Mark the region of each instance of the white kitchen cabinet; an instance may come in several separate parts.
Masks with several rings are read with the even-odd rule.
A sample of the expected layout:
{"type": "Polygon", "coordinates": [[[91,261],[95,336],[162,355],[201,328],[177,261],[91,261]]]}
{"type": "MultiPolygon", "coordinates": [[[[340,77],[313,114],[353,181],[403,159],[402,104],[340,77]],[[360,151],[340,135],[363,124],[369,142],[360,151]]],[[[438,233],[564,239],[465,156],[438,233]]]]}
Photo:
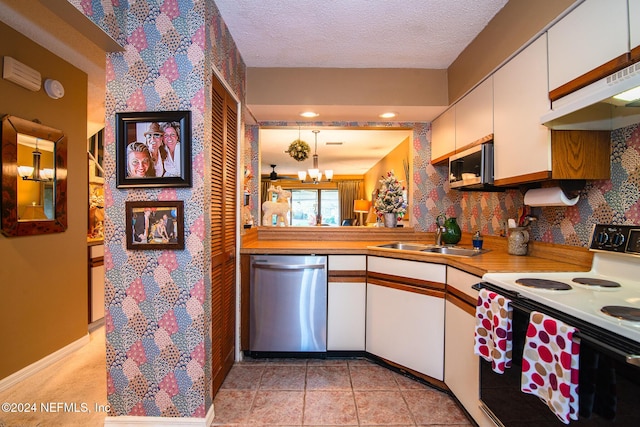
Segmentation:
{"type": "Polygon", "coordinates": [[[328,279],[327,346],[327,351],[365,351],[366,289],[366,255],[330,255],[328,259],[328,279]]]}
{"type": "Polygon", "coordinates": [[[540,124],[540,117],[550,109],[550,102],[548,98],[547,71],[547,49],[546,34],[536,40],[501,68],[494,73],[494,179],[498,185],[525,182],[534,174],[551,171],[551,138],[549,129],[540,124]]]}
{"type": "Polygon", "coordinates": [[[493,133],[493,77],[490,76],[461,99],[456,105],[455,140],[456,151],[493,133]]]}
{"type": "Polygon", "coordinates": [[[480,277],[461,271],[451,267],[447,267],[447,281],[448,291],[445,310],[445,366],[444,381],[456,397],[478,424],[482,427],[494,426],[489,419],[479,408],[479,358],[474,353],[475,307],[474,301],[478,299],[478,291],[471,289],[473,285],[481,281],[480,277]]]}
{"type": "Polygon", "coordinates": [[[436,119],[432,122],[431,143],[431,161],[441,161],[445,159],[449,156],[454,153],[456,141],[456,106],[453,105],[436,119]]]}
{"type": "Polygon", "coordinates": [[[444,290],[431,289],[418,286],[418,282],[444,286],[446,267],[442,265],[377,257],[368,257],[368,264],[366,339],[366,348],[367,352],[442,382],[444,375],[444,290]],[[376,273],[382,274],[382,279],[377,278],[376,273]]]}
{"type": "Polygon", "coordinates": [[[586,0],[555,24],[548,30],[549,60],[549,90],[553,90],[594,69],[628,52],[629,45],[629,33],[627,9],[627,0],[586,0]]]}
{"type": "Polygon", "coordinates": [[[632,51],[635,48],[640,47],[640,0],[628,0],[629,14],[629,27],[630,47],[632,51]]]}

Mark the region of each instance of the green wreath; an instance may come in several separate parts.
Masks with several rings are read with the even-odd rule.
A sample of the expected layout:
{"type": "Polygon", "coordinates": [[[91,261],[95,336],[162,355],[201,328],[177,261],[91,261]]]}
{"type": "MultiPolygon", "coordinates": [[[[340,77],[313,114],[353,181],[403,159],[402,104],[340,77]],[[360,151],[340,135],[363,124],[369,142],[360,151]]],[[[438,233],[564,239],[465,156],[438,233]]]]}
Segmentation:
{"type": "Polygon", "coordinates": [[[293,158],[297,161],[302,161],[306,160],[309,156],[310,149],[309,145],[305,142],[299,139],[297,139],[291,143],[287,151],[286,152],[293,158]]]}

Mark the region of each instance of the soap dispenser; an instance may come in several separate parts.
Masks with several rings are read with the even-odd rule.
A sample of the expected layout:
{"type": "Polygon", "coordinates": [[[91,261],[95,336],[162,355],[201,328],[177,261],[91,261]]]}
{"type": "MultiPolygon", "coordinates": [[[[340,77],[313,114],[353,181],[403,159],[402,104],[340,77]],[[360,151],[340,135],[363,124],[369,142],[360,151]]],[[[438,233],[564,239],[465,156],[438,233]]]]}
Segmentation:
{"type": "Polygon", "coordinates": [[[478,232],[477,230],[472,239],[472,244],[474,249],[477,250],[481,250],[483,245],[483,239],[479,231],[478,232]]]}

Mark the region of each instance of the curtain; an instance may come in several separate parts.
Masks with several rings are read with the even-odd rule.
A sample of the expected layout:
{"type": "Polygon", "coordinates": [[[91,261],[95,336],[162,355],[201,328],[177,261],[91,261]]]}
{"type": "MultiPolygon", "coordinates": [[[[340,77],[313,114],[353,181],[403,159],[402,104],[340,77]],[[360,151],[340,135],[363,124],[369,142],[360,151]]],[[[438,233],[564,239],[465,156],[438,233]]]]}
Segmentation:
{"type": "Polygon", "coordinates": [[[261,213],[262,205],[265,201],[266,201],[269,194],[268,193],[268,188],[270,187],[271,183],[271,182],[267,180],[263,180],[262,182],[261,180],[260,199],[260,205],[259,210],[261,213]]]}
{"type": "Polygon", "coordinates": [[[354,200],[363,198],[363,181],[359,180],[357,181],[337,181],[338,193],[340,208],[340,222],[345,219],[356,218],[356,214],[353,210],[354,206],[354,200]]]}

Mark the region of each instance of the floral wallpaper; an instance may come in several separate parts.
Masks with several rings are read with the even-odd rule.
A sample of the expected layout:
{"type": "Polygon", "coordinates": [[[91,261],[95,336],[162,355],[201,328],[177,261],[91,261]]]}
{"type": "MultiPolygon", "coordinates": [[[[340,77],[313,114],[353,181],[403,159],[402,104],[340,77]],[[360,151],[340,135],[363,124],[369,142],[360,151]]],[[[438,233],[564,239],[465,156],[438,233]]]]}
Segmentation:
{"type": "Polygon", "coordinates": [[[102,28],[124,47],[124,51],[108,54],[106,66],[105,188],[105,317],[107,376],[107,394],[111,415],[125,415],[179,417],[204,417],[212,403],[211,375],[211,317],[209,263],[207,170],[209,146],[206,136],[210,125],[210,91],[214,68],[239,100],[244,100],[245,66],[213,2],[204,0],[72,0],[74,5],[102,28]],[[192,188],[157,188],[117,189],[115,174],[115,113],[120,112],[190,110],[192,123],[192,188]],[[184,200],[185,249],[178,251],[132,251],[125,248],[125,202],[148,200],[184,200]]]}

